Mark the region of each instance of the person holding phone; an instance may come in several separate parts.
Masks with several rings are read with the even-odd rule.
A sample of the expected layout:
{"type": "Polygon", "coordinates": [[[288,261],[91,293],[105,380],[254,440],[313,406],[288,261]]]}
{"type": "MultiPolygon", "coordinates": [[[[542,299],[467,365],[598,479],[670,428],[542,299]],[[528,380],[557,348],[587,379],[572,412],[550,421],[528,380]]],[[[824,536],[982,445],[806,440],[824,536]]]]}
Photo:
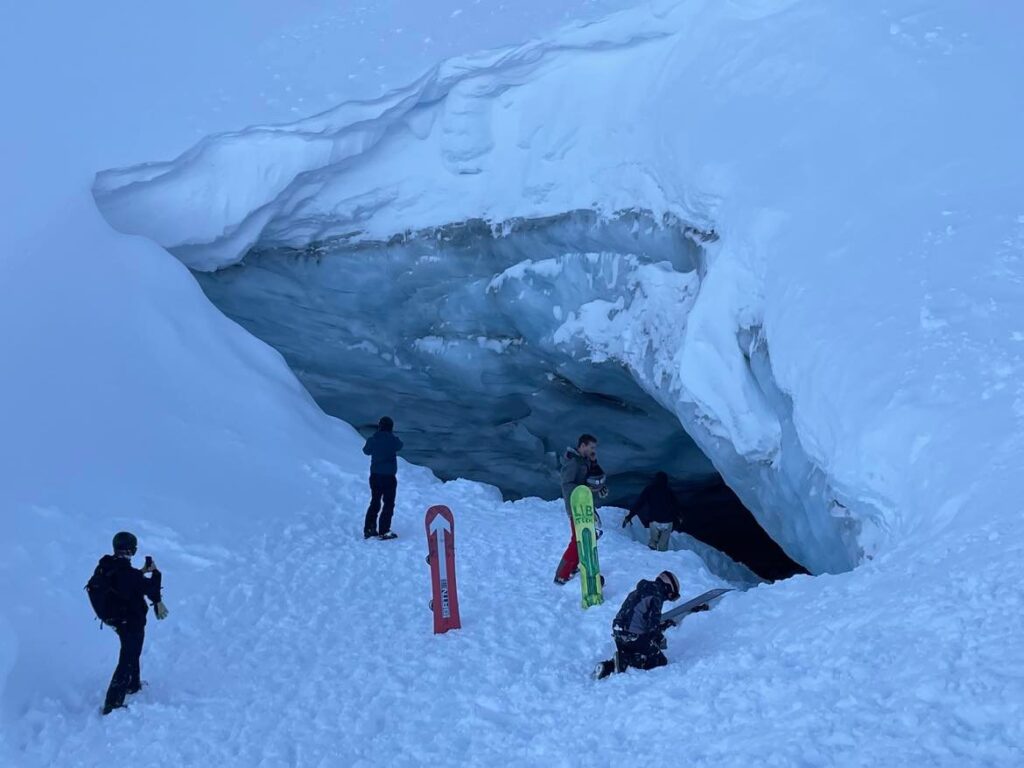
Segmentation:
{"type": "Polygon", "coordinates": [[[114,629],[120,641],[119,659],[107,692],[102,714],[106,715],[117,709],[123,708],[126,695],[140,692],[142,685],[140,674],[140,660],[144,642],[146,619],[148,611],[147,599],[151,602],[158,620],[164,620],[168,614],[161,597],[162,575],[151,557],[147,555],[143,569],[134,568],[131,561],[137,551],[138,541],[132,533],[121,531],[113,537],[113,555],[106,555],[101,558],[86,588],[95,612],[101,621],[114,629]]]}
{"type": "MultiPolygon", "coordinates": [[[[597,438],[589,433],[579,436],[576,449],[567,448],[564,454],[560,475],[562,493],[566,511],[570,525],[570,540],[559,562],[554,579],[554,584],[565,585],[578,571],[579,558],[571,507],[571,494],[579,485],[585,485],[590,488],[594,496],[595,506],[609,495],[606,475],[597,461],[597,438]]],[[[595,521],[598,539],[601,534],[601,519],[595,508],[595,521]]]]}

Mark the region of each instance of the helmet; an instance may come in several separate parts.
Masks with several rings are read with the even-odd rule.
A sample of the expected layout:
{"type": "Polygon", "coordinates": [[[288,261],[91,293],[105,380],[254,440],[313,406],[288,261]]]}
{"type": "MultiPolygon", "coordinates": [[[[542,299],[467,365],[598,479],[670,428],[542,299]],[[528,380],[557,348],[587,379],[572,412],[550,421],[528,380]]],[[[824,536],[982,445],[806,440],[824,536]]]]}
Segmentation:
{"type": "Polygon", "coordinates": [[[670,571],[667,570],[660,573],[656,580],[663,582],[669,587],[670,591],[669,599],[674,601],[680,597],[680,586],[677,577],[670,571]]]}
{"type": "Polygon", "coordinates": [[[393,431],[394,425],[393,418],[385,416],[379,420],[378,427],[379,430],[389,432],[393,431]]]}
{"type": "Polygon", "coordinates": [[[116,534],[113,538],[113,547],[114,553],[120,555],[125,554],[132,556],[136,553],[138,544],[136,536],[129,532],[121,531],[116,534]]]}

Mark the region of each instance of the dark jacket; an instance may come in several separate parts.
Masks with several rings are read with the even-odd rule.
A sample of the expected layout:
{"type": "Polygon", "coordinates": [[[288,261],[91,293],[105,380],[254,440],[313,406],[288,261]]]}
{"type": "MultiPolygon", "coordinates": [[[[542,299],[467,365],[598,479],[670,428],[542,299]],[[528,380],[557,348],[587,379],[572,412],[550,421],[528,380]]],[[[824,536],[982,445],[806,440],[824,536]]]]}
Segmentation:
{"type": "Polygon", "coordinates": [[[403,442],[390,431],[379,430],[367,440],[363,448],[363,453],[371,457],[370,473],[374,475],[396,476],[397,472],[397,453],[403,449],[403,442]]]}
{"type": "Polygon", "coordinates": [[[636,587],[626,598],[613,622],[613,633],[617,636],[624,634],[638,637],[660,632],[662,608],[664,601],[670,598],[670,587],[662,581],[640,580],[636,587]]]}
{"type": "Polygon", "coordinates": [[[101,565],[109,571],[111,588],[116,595],[125,602],[126,608],[125,613],[126,619],[122,625],[130,630],[145,627],[148,609],[146,598],[152,603],[161,602],[161,590],[162,576],[159,571],[154,571],[147,577],[142,571],[133,567],[129,559],[106,554],[100,561],[101,565]]]}
{"type": "Polygon", "coordinates": [[[668,483],[668,476],[660,471],[651,482],[644,489],[630,509],[630,515],[638,516],[645,526],[652,522],[663,523],[675,523],[679,515],[679,503],[668,483]]]}
{"type": "MultiPolygon", "coordinates": [[[[562,495],[565,502],[567,511],[571,514],[570,499],[573,490],[580,485],[587,485],[596,496],[607,489],[606,477],[604,471],[596,461],[592,461],[579,454],[575,449],[567,448],[563,456],[563,461],[560,475],[562,495]]],[[[595,507],[597,502],[595,498],[595,507]]]]}

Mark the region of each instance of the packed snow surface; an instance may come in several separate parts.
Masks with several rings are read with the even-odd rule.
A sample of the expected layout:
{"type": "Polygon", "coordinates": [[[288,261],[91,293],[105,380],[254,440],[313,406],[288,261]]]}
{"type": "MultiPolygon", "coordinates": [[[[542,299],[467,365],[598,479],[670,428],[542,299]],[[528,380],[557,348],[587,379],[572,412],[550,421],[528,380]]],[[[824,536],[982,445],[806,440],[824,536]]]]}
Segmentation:
{"type": "Polygon", "coordinates": [[[0,360],[0,765],[298,766],[451,764],[616,765],[662,761],[668,753],[689,765],[1010,766],[1024,764],[1024,525],[1021,514],[1024,211],[1018,5],[941,2],[649,2],[604,21],[547,33],[558,17],[613,9],[612,3],[456,3],[368,2],[342,15],[325,3],[180,2],[160,7],[117,0],[99,4],[5,4],[0,26],[0,66],[11,116],[1,122],[0,360]],[[170,164],[102,175],[93,191],[109,222],[149,236],[195,267],[227,266],[253,244],[302,246],[314,235],[373,239],[479,217],[496,222],[577,210],[664,212],[719,239],[706,242],[697,298],[666,337],[615,337],[611,328],[659,328],[649,302],[566,328],[594,355],[613,356],[674,413],[780,540],[819,557],[815,569],[840,570],[863,552],[875,554],[854,570],[738,591],[670,632],[669,667],[593,683],[586,672],[610,651],[609,620],[634,580],[671,566],[690,592],[721,584],[692,552],[651,553],[619,529],[610,509],[601,546],[610,602],[588,612],[549,579],[568,532],[557,502],[502,503],[493,488],[462,482],[442,485],[424,470],[402,464],[396,542],[358,539],[367,470],[353,429],[322,414],[275,353],[214,311],[184,267],[151,243],[111,231],[87,194],[93,172],[173,155],[201,136],[226,130],[170,164]],[[97,711],[115,655],[112,635],[92,622],[82,586],[115,529],[133,528],[165,572],[169,620],[151,624],[142,668],[151,684],[131,710],[100,719],[97,711]],[[456,513],[464,630],[438,638],[430,635],[421,513],[446,501],[456,513]],[[407,87],[435,44],[444,56],[533,37],[534,43],[445,63],[407,87]],[[298,124],[237,131],[240,125],[276,123],[355,98],[373,98],[298,124]]]}

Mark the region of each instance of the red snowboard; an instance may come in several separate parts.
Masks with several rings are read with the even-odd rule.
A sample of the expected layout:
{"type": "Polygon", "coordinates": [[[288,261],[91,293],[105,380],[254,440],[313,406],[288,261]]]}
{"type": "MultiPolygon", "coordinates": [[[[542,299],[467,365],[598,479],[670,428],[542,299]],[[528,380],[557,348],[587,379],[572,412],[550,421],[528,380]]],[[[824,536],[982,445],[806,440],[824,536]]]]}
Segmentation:
{"type": "Polygon", "coordinates": [[[454,519],[450,510],[445,506],[431,506],[426,512],[425,525],[429,551],[427,560],[431,568],[432,599],[431,603],[434,619],[434,633],[439,634],[461,627],[458,604],[455,565],[454,519]]]}

